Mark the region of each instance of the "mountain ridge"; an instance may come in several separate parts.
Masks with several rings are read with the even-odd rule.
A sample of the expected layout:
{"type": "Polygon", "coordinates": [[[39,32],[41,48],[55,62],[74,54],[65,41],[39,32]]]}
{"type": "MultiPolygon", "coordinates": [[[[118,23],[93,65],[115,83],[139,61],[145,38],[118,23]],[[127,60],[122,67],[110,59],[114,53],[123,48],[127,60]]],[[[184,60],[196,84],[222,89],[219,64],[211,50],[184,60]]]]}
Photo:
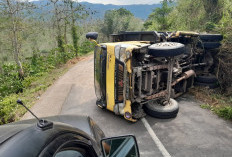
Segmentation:
{"type": "Polygon", "coordinates": [[[152,14],[152,10],[156,8],[161,7],[161,4],[155,4],[151,5],[147,4],[143,4],[139,5],[140,4],[128,5],[122,5],[104,4],[98,4],[86,2],[80,2],[80,4],[82,4],[86,6],[86,7],[94,10],[98,12],[95,16],[104,17],[104,15],[105,11],[115,9],[124,8],[128,10],[133,13],[135,17],[139,18],[144,20],[147,19],[150,14],[151,12],[152,14]]]}
{"type": "MultiPolygon", "coordinates": [[[[97,12],[93,15],[93,18],[103,18],[106,11],[109,10],[115,9],[124,8],[128,10],[132,13],[133,13],[135,17],[139,18],[144,20],[148,18],[148,17],[152,12],[152,10],[156,8],[161,7],[161,4],[139,4],[127,5],[123,5],[105,4],[96,3],[82,2],[78,2],[83,5],[87,8],[91,9],[92,10],[97,12]]],[[[38,1],[33,1],[31,2],[38,5],[42,5],[48,3],[48,0],[40,0],[38,1]]]]}

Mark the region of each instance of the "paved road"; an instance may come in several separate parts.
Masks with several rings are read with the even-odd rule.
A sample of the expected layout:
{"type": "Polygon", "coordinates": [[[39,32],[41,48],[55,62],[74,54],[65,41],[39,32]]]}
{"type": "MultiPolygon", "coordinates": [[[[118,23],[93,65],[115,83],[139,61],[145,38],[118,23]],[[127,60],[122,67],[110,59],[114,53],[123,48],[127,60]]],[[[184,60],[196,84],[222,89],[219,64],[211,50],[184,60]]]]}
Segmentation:
{"type": "MultiPolygon", "coordinates": [[[[32,109],[38,116],[46,116],[60,114],[79,114],[91,116],[100,126],[107,136],[113,136],[125,134],[133,134],[136,136],[142,157],[169,157],[167,156],[184,157],[228,157],[232,157],[232,124],[221,119],[206,110],[199,108],[200,102],[196,101],[192,96],[187,94],[177,99],[180,106],[180,110],[178,116],[174,119],[164,120],[153,118],[148,116],[144,119],[134,123],[129,122],[123,119],[123,117],[117,116],[110,112],[98,108],[95,104],[96,98],[95,98],[93,78],[93,56],[89,56],[71,69],[52,86],[48,90],[41,98],[38,102],[32,109]]],[[[25,114],[24,119],[30,118],[30,114],[25,114]]]]}

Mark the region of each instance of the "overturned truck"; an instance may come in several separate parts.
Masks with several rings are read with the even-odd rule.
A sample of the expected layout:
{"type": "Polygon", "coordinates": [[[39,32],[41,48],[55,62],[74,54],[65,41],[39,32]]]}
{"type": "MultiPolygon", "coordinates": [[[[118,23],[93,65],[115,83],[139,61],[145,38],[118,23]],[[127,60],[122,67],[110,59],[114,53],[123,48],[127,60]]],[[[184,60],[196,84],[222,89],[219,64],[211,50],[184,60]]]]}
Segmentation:
{"type": "MultiPolygon", "coordinates": [[[[217,85],[217,79],[213,74],[215,66],[214,61],[214,56],[219,52],[220,42],[223,38],[220,34],[201,34],[194,32],[186,32],[182,31],[172,32],[159,32],[153,31],[151,32],[123,32],[111,35],[111,42],[97,44],[94,53],[94,68],[95,90],[97,98],[96,104],[101,108],[109,110],[118,115],[122,115],[126,119],[134,122],[148,114],[151,116],[159,118],[174,118],[178,113],[179,109],[178,104],[175,98],[186,92],[194,85],[207,86],[214,89],[217,85]]],[[[85,36],[89,39],[95,41],[97,38],[97,33],[91,32],[85,36]]]]}

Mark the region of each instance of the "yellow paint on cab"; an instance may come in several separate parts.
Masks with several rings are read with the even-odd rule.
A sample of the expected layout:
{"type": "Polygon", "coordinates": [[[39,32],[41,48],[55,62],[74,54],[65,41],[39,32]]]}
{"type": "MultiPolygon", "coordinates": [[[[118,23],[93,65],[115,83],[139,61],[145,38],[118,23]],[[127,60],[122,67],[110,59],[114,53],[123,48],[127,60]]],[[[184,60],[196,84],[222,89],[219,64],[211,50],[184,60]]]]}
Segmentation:
{"type": "Polygon", "coordinates": [[[107,45],[107,59],[106,76],[106,85],[107,105],[107,109],[113,112],[114,111],[115,101],[115,86],[114,88],[115,81],[114,83],[115,79],[115,60],[114,49],[114,45],[107,45]]]}
{"type": "MultiPolygon", "coordinates": [[[[120,43],[122,42],[114,43],[108,43],[102,44],[107,46],[107,58],[106,77],[106,93],[107,109],[113,112],[114,112],[115,102],[115,56],[114,52],[115,48],[116,45],[125,44],[132,44],[126,50],[126,52],[130,52],[131,57],[132,56],[132,52],[134,48],[135,48],[139,45],[142,45],[147,42],[140,42],[134,41],[132,42],[126,42],[120,43]]],[[[131,105],[131,101],[130,100],[126,100],[125,102],[124,113],[128,112],[132,115],[131,105]]],[[[128,73],[130,74],[130,89],[131,87],[131,75],[132,71],[131,66],[131,59],[128,59],[126,63],[128,73]]],[[[131,118],[128,119],[124,114],[124,118],[130,121],[135,122],[137,121],[131,117],[131,118]]]]}

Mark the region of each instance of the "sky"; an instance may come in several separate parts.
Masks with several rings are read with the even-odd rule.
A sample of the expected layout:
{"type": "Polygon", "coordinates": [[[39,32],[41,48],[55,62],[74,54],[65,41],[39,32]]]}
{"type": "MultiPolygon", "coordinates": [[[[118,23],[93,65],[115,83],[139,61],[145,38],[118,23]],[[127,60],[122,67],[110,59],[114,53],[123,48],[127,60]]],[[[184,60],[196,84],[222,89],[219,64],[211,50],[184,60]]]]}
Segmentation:
{"type": "Polygon", "coordinates": [[[161,0],[77,0],[80,2],[86,1],[91,3],[95,3],[108,4],[124,5],[137,4],[155,4],[160,3],[161,0]]]}

